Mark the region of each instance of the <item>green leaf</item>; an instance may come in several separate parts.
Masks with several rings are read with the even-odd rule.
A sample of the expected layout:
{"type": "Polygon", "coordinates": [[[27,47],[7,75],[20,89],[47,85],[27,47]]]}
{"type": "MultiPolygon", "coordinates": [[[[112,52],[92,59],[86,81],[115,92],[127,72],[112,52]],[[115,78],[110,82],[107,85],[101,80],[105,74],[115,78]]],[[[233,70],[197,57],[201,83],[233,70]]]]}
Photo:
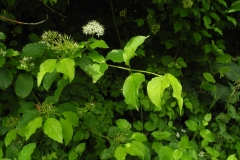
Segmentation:
{"type": "Polygon", "coordinates": [[[173,152],[172,148],[171,148],[167,146],[162,146],[164,147],[161,147],[158,153],[159,156],[159,160],[170,160],[173,156],[173,152]]]}
{"type": "Polygon", "coordinates": [[[237,64],[233,63],[227,65],[223,65],[231,70],[230,71],[225,73],[225,76],[229,79],[233,81],[237,81],[240,80],[240,68],[237,64]]]}
{"type": "Polygon", "coordinates": [[[125,51],[121,50],[113,50],[111,51],[107,54],[107,55],[105,59],[107,60],[111,60],[116,63],[119,63],[124,62],[123,56],[123,52],[125,51]]]}
{"type": "Polygon", "coordinates": [[[177,99],[179,107],[180,113],[181,114],[182,114],[183,98],[181,97],[182,91],[182,87],[181,85],[175,77],[168,73],[164,76],[169,80],[169,81],[172,87],[173,91],[173,97],[175,97],[177,99]]]}
{"type": "Polygon", "coordinates": [[[204,78],[208,81],[214,83],[216,82],[214,78],[210,73],[206,72],[204,73],[203,74],[204,78]]]}
{"type": "Polygon", "coordinates": [[[0,56],[0,67],[2,67],[5,63],[5,58],[2,56],[0,56]]]}
{"type": "Polygon", "coordinates": [[[17,125],[16,128],[18,130],[23,127],[27,126],[29,122],[33,120],[39,116],[39,112],[34,108],[33,110],[30,110],[24,113],[20,120],[19,120],[17,125]]]}
{"type": "Polygon", "coordinates": [[[15,92],[19,97],[24,98],[28,96],[31,92],[33,88],[33,78],[31,74],[23,73],[24,74],[20,74],[17,78],[16,82],[15,83],[15,92]]]}
{"type": "Polygon", "coordinates": [[[186,17],[188,14],[190,10],[185,8],[180,8],[180,16],[182,17],[186,17]]]}
{"type": "Polygon", "coordinates": [[[142,142],[147,141],[147,136],[146,138],[145,134],[137,132],[134,132],[131,138],[135,140],[135,141],[142,142]]]}
{"type": "Polygon", "coordinates": [[[216,150],[208,146],[206,147],[205,148],[205,149],[207,152],[208,153],[212,156],[217,157],[219,157],[220,153],[216,150]]]}
{"type": "Polygon", "coordinates": [[[63,139],[62,129],[61,125],[59,121],[53,118],[47,118],[47,120],[45,122],[43,127],[44,133],[54,140],[60,143],[63,143],[62,139],[63,139]]]}
{"type": "Polygon", "coordinates": [[[221,21],[220,17],[214,12],[210,12],[209,15],[217,21],[221,21]]]}
{"type": "Polygon", "coordinates": [[[27,45],[23,47],[21,56],[23,56],[37,58],[42,56],[44,51],[47,47],[45,44],[37,43],[31,43],[27,44],[27,45]]]}
{"type": "Polygon", "coordinates": [[[211,19],[207,16],[205,15],[203,18],[204,24],[207,29],[211,28],[210,23],[211,25],[211,19]]]}
{"type": "Polygon", "coordinates": [[[208,122],[212,119],[212,117],[211,113],[209,113],[204,116],[204,120],[208,122]]]}
{"type": "Polygon", "coordinates": [[[29,38],[31,42],[36,42],[40,41],[40,38],[36,35],[38,34],[32,33],[28,35],[28,39],[29,38]]]}
{"type": "Polygon", "coordinates": [[[98,64],[94,63],[91,59],[90,60],[87,56],[83,55],[82,54],[81,58],[80,58],[76,60],[78,62],[76,62],[87,74],[93,78],[93,83],[95,83],[103,76],[105,71],[108,69],[108,65],[105,63],[98,64]]]}
{"type": "Polygon", "coordinates": [[[56,64],[57,60],[55,59],[49,59],[45,61],[40,65],[40,70],[37,76],[37,81],[38,87],[39,87],[45,74],[48,72],[51,72],[49,73],[53,72],[56,66],[56,64]]]}
{"type": "Polygon", "coordinates": [[[136,54],[135,52],[140,45],[144,42],[147,37],[148,39],[148,36],[138,36],[131,38],[129,42],[125,45],[123,54],[123,58],[127,66],[129,66],[129,62],[131,58],[133,58],[136,54]]]}
{"type": "Polygon", "coordinates": [[[240,1],[235,1],[237,2],[232,3],[230,8],[229,8],[228,12],[235,12],[240,11],[240,1]]]}
{"type": "Polygon", "coordinates": [[[46,74],[43,80],[43,85],[44,89],[48,91],[55,79],[57,78],[58,74],[55,69],[54,71],[50,73],[46,73],[46,74]]]}
{"type": "Polygon", "coordinates": [[[63,137],[65,144],[66,147],[71,140],[73,135],[73,128],[72,126],[67,120],[60,118],[60,122],[62,127],[63,137]]]}
{"type": "Polygon", "coordinates": [[[89,45],[92,49],[99,48],[109,48],[107,44],[106,45],[105,41],[101,40],[95,40],[94,42],[89,44],[89,45]]]}
{"type": "Polygon", "coordinates": [[[76,160],[78,156],[78,155],[79,154],[74,151],[70,151],[72,152],[68,153],[68,160],[76,160]]]}
{"type": "Polygon", "coordinates": [[[72,125],[76,127],[79,126],[79,119],[77,115],[76,114],[76,113],[69,111],[64,112],[62,113],[67,121],[72,125]]]}
{"type": "Polygon", "coordinates": [[[6,39],[6,35],[2,32],[0,32],[0,40],[2,40],[6,39]]]}
{"type": "Polygon", "coordinates": [[[118,146],[115,151],[114,154],[114,158],[115,156],[116,160],[125,160],[126,156],[127,155],[124,147],[120,146],[118,146]]]}
{"type": "Polygon", "coordinates": [[[86,143],[84,142],[85,143],[81,143],[76,146],[75,151],[76,152],[80,154],[82,154],[86,148],[86,143]]]}
{"type": "Polygon", "coordinates": [[[144,160],[144,157],[146,153],[144,152],[146,152],[144,144],[140,142],[134,141],[131,142],[133,143],[128,143],[124,145],[125,147],[125,151],[131,155],[133,156],[137,156],[141,158],[140,159],[144,160]]]}
{"type": "Polygon", "coordinates": [[[183,156],[183,151],[182,151],[178,149],[177,149],[173,151],[173,159],[176,160],[181,160],[181,159],[183,156]]]}
{"type": "Polygon", "coordinates": [[[215,136],[211,131],[207,129],[204,129],[200,131],[200,134],[204,139],[205,140],[209,142],[214,142],[215,140],[215,136]]]}
{"type": "Polygon", "coordinates": [[[9,87],[9,86],[12,82],[13,76],[11,72],[12,71],[7,70],[9,69],[2,68],[4,69],[0,68],[0,89],[4,90],[9,87]]]}
{"type": "Polygon", "coordinates": [[[152,80],[148,82],[147,87],[147,92],[149,97],[153,104],[155,104],[160,110],[161,108],[161,99],[163,95],[164,90],[169,87],[170,84],[168,80],[163,76],[159,76],[159,77],[152,78],[152,80]]]}
{"type": "Polygon", "coordinates": [[[228,16],[226,16],[228,20],[232,22],[236,28],[237,23],[236,19],[232,17],[228,16]]]}
{"type": "Polygon", "coordinates": [[[210,9],[210,3],[206,1],[208,0],[202,0],[202,7],[203,7],[205,11],[209,11],[210,9]]]}
{"type": "Polygon", "coordinates": [[[231,154],[233,155],[228,156],[227,160],[237,160],[237,158],[235,154],[231,154]]]}
{"type": "Polygon", "coordinates": [[[16,137],[17,135],[17,130],[15,129],[13,129],[9,131],[6,135],[4,140],[6,148],[16,137]]]}
{"type": "Polygon", "coordinates": [[[143,74],[139,73],[134,73],[129,76],[128,76],[123,85],[123,94],[125,98],[125,102],[128,104],[132,105],[138,110],[139,105],[138,100],[138,98],[139,88],[142,82],[145,81],[145,78],[143,74]]]}
{"type": "Polygon", "coordinates": [[[189,130],[192,131],[196,132],[197,131],[199,126],[198,127],[198,123],[192,120],[187,120],[185,123],[189,130]]]}
{"type": "Polygon", "coordinates": [[[19,153],[18,156],[18,160],[31,160],[32,159],[31,156],[32,152],[33,154],[35,147],[36,149],[36,143],[30,143],[26,145],[25,145],[19,153]]]}
{"type": "Polygon", "coordinates": [[[64,79],[59,80],[57,84],[57,88],[54,93],[55,98],[59,99],[58,98],[60,97],[61,93],[64,88],[68,83],[67,79],[66,79],[62,78],[64,79]]]}
{"type": "Polygon", "coordinates": [[[139,27],[143,25],[144,24],[144,20],[140,18],[141,19],[137,19],[133,21],[136,22],[137,22],[137,26],[139,27]]]}
{"type": "Polygon", "coordinates": [[[70,58],[63,58],[65,59],[61,59],[58,63],[56,69],[57,72],[62,73],[69,78],[69,83],[74,79],[75,71],[75,67],[74,69],[75,64],[74,60],[70,58]]]}
{"type": "Polygon", "coordinates": [[[25,133],[26,140],[28,140],[32,134],[36,132],[36,129],[41,127],[42,125],[43,118],[42,117],[38,117],[33,120],[34,121],[28,122],[30,123],[26,126],[25,133]]]}
{"type": "Polygon", "coordinates": [[[219,0],[217,1],[223,5],[223,6],[227,7],[227,4],[225,0],[219,0]]]}
{"type": "Polygon", "coordinates": [[[94,61],[100,63],[106,62],[105,61],[104,57],[97,52],[98,51],[93,51],[89,53],[88,57],[94,61]]]}
{"type": "Polygon", "coordinates": [[[178,21],[174,23],[174,27],[175,33],[181,30],[183,25],[184,24],[180,21],[178,21]]]}
{"type": "Polygon", "coordinates": [[[187,149],[189,145],[189,140],[188,136],[183,136],[178,144],[178,147],[181,149],[187,149]]]}
{"type": "Polygon", "coordinates": [[[131,125],[127,120],[123,119],[119,119],[115,121],[117,125],[120,129],[127,130],[129,130],[131,127],[131,125]]]}
{"type": "Polygon", "coordinates": [[[195,32],[193,35],[196,42],[197,44],[201,39],[201,35],[199,33],[195,32]]]}
{"type": "Polygon", "coordinates": [[[155,131],[153,132],[152,133],[153,137],[154,137],[158,140],[162,140],[167,138],[171,136],[171,133],[170,133],[166,131],[160,132],[162,131],[155,131]]]}
{"type": "Polygon", "coordinates": [[[232,57],[232,56],[228,54],[223,54],[225,55],[221,55],[216,58],[216,61],[219,63],[226,64],[231,63],[232,57]]]}

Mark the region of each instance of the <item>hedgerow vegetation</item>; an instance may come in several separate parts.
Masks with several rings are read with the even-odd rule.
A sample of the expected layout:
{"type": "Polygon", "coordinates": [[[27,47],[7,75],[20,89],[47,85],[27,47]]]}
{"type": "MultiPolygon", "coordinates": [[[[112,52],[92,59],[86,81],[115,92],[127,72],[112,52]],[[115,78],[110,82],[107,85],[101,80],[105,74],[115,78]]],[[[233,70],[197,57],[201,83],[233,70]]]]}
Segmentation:
{"type": "Polygon", "coordinates": [[[209,160],[235,160],[240,159],[240,116],[239,112],[240,80],[240,22],[240,0],[234,0],[117,0],[1,0],[0,5],[0,155],[1,160],[73,160],[77,159],[88,160],[108,159],[113,160],[209,160]]]}

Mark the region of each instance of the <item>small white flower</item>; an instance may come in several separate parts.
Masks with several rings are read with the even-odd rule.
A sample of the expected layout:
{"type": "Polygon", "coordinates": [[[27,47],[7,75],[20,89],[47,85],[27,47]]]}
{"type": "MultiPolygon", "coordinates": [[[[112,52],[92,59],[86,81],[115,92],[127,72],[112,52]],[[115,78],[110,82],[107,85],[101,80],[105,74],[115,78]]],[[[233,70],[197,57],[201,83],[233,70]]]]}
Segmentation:
{"type": "Polygon", "coordinates": [[[35,62],[33,62],[29,65],[33,68],[35,64],[33,63],[35,62]]]}
{"type": "Polygon", "coordinates": [[[5,56],[6,55],[6,51],[5,51],[2,49],[0,49],[0,55],[5,56]]]}
{"type": "Polygon", "coordinates": [[[180,135],[177,131],[176,136],[178,139],[180,136],[180,135]]]}
{"type": "Polygon", "coordinates": [[[200,157],[204,157],[204,152],[203,151],[199,151],[201,152],[197,155],[200,157]]]}
{"type": "Polygon", "coordinates": [[[22,63],[21,66],[21,67],[26,68],[27,68],[27,65],[22,63]]]}
{"type": "Polygon", "coordinates": [[[93,20],[89,22],[84,26],[82,27],[83,29],[83,33],[87,35],[89,34],[90,35],[94,35],[95,33],[98,37],[103,35],[104,33],[104,26],[97,22],[98,21],[93,20]]]}
{"type": "Polygon", "coordinates": [[[186,131],[187,130],[181,129],[181,132],[185,133],[186,131]]]}

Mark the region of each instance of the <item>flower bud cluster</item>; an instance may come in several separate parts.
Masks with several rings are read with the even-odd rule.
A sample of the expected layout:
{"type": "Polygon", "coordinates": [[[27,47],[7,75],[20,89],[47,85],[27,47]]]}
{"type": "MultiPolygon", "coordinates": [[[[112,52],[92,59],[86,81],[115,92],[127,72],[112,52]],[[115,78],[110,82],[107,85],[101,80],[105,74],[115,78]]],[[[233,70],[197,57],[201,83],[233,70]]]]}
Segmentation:
{"type": "Polygon", "coordinates": [[[160,28],[160,24],[155,24],[151,26],[151,30],[152,34],[157,34],[159,32],[160,28]]]}
{"type": "Polygon", "coordinates": [[[204,157],[204,152],[203,151],[199,151],[201,152],[197,155],[200,157],[204,157]]]}
{"type": "Polygon", "coordinates": [[[149,14],[147,17],[147,19],[149,19],[153,18],[153,16],[149,14]]]}
{"type": "Polygon", "coordinates": [[[184,0],[182,1],[183,5],[183,8],[191,8],[193,4],[193,1],[191,0],[184,0]]]}
{"type": "Polygon", "coordinates": [[[4,57],[6,55],[6,51],[5,51],[2,49],[0,49],[0,55],[4,57]]]}
{"type": "Polygon", "coordinates": [[[93,20],[91,21],[90,21],[85,25],[81,28],[83,28],[83,33],[87,35],[92,35],[96,34],[98,37],[104,35],[104,26],[97,22],[98,21],[93,20]]]}
{"type": "Polygon", "coordinates": [[[121,10],[119,14],[120,14],[120,17],[126,17],[127,11],[128,10],[125,9],[121,10]]]}
{"type": "Polygon", "coordinates": [[[30,71],[34,66],[35,65],[33,61],[32,63],[33,59],[32,57],[23,57],[20,61],[19,59],[20,65],[20,67],[25,70],[30,71]]]}

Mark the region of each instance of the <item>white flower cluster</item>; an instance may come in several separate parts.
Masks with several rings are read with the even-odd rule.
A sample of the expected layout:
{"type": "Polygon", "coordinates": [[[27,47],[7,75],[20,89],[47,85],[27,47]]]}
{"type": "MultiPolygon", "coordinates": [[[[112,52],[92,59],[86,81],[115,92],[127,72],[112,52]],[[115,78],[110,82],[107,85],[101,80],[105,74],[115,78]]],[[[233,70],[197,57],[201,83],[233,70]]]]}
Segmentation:
{"type": "Polygon", "coordinates": [[[21,63],[20,66],[24,69],[31,70],[34,66],[34,62],[30,62],[34,59],[31,57],[23,57],[22,61],[21,59],[20,62],[21,63]]]}
{"type": "Polygon", "coordinates": [[[204,152],[203,151],[199,151],[201,152],[197,155],[200,157],[204,157],[204,152]]]}
{"type": "Polygon", "coordinates": [[[193,1],[191,0],[184,0],[182,1],[183,5],[183,8],[191,8],[193,4],[193,1]]]}
{"type": "Polygon", "coordinates": [[[4,57],[6,55],[6,51],[5,51],[2,49],[0,49],[0,55],[2,55],[4,57]]]}
{"type": "Polygon", "coordinates": [[[98,21],[93,20],[89,22],[87,24],[81,28],[83,28],[83,33],[87,35],[92,35],[96,34],[98,37],[104,35],[104,26],[97,22],[98,21]]]}

